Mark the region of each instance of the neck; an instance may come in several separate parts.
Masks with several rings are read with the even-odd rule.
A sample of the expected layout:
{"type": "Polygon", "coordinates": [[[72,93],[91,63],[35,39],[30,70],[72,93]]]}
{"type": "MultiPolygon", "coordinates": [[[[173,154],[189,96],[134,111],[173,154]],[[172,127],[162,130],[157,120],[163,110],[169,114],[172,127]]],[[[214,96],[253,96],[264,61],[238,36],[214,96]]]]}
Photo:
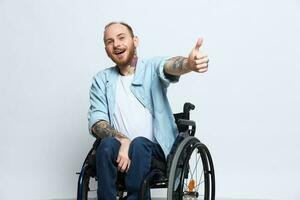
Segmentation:
{"type": "Polygon", "coordinates": [[[121,75],[125,76],[134,74],[135,72],[136,67],[138,58],[136,55],[134,55],[130,63],[130,64],[123,66],[118,66],[119,71],[121,75]]]}

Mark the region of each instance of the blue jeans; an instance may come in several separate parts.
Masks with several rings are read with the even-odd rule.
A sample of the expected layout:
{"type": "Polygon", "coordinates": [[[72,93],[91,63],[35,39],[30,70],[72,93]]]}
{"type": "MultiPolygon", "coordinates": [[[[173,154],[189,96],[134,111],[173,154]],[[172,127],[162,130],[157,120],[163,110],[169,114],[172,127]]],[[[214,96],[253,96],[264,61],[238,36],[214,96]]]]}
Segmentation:
{"type": "MultiPolygon", "coordinates": [[[[125,184],[128,194],[128,200],[138,200],[139,192],[143,181],[145,177],[149,172],[151,168],[151,159],[154,158],[161,161],[165,161],[164,153],[159,144],[153,142],[146,138],[142,137],[138,137],[131,141],[129,149],[129,157],[131,160],[131,164],[129,169],[127,173],[125,173],[125,184]]],[[[120,146],[120,142],[113,137],[108,137],[103,139],[97,148],[96,155],[97,174],[98,182],[98,191],[97,189],[98,200],[116,200],[116,183],[118,171],[117,170],[117,164],[116,162],[120,146]]],[[[147,199],[150,198],[150,190],[149,188],[147,194],[147,199]]]]}

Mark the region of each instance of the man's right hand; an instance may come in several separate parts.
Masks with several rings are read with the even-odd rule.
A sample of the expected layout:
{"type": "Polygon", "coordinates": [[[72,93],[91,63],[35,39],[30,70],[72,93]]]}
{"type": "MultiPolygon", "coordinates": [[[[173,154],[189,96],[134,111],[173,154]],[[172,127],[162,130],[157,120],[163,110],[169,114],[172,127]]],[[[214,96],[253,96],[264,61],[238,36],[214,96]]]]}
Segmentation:
{"type": "Polygon", "coordinates": [[[123,172],[127,172],[129,169],[131,161],[128,155],[129,151],[129,147],[131,142],[130,139],[126,138],[120,138],[122,139],[117,138],[120,142],[121,144],[118,155],[116,163],[117,161],[118,165],[118,171],[123,172]]]}
{"type": "Polygon", "coordinates": [[[130,166],[130,162],[131,162],[128,155],[129,151],[129,147],[131,142],[129,138],[126,137],[126,136],[119,132],[115,129],[107,122],[103,120],[102,120],[98,122],[92,127],[92,133],[98,138],[112,137],[112,136],[116,138],[121,144],[116,162],[118,163],[118,171],[125,172],[127,172],[130,166]]]}

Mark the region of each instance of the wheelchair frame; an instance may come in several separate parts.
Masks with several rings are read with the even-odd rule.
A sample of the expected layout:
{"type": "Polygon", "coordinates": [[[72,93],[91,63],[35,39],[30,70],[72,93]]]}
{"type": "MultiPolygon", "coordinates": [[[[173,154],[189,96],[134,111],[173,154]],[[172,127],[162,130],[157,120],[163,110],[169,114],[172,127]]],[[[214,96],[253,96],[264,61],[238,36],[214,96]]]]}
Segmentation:
{"type": "MultiPolygon", "coordinates": [[[[190,167],[189,160],[192,154],[195,150],[200,154],[203,167],[204,187],[204,200],[215,200],[215,176],[213,163],[211,155],[207,147],[194,136],[196,131],[196,125],[194,121],[190,120],[190,110],[194,110],[195,106],[190,103],[184,103],[183,112],[174,114],[175,121],[177,125],[180,134],[177,137],[170,153],[167,158],[167,164],[161,162],[156,160],[152,160],[152,169],[145,178],[141,186],[139,197],[139,199],[143,200],[148,187],[152,189],[161,188],[167,188],[167,200],[181,200],[184,195],[193,195],[198,198],[198,193],[192,192],[183,192],[184,179],[187,178],[187,174],[190,167]],[[179,186],[174,184],[179,181],[179,186]]],[[[93,146],[87,155],[84,161],[80,172],[76,172],[79,174],[77,189],[77,200],[88,200],[89,182],[90,178],[95,178],[97,181],[96,172],[96,149],[102,139],[98,139],[94,142],[93,146]]],[[[116,186],[119,200],[125,200],[124,192],[126,191],[125,184],[118,178],[116,186]]]]}

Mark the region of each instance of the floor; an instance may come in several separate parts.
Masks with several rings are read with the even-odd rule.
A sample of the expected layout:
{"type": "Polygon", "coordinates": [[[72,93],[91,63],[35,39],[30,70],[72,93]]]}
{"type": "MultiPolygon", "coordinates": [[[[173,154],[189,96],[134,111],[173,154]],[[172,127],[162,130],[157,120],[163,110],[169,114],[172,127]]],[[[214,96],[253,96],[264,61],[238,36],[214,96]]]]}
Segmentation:
{"type": "MultiPolygon", "coordinates": [[[[233,198],[235,199],[229,198],[216,198],[216,200],[264,200],[262,199],[241,199],[233,198]]],[[[152,200],[164,200],[167,198],[152,198],[152,200]]],[[[75,199],[48,199],[51,200],[77,200],[75,199]]],[[[95,198],[91,198],[88,200],[98,200],[95,198]]]]}

